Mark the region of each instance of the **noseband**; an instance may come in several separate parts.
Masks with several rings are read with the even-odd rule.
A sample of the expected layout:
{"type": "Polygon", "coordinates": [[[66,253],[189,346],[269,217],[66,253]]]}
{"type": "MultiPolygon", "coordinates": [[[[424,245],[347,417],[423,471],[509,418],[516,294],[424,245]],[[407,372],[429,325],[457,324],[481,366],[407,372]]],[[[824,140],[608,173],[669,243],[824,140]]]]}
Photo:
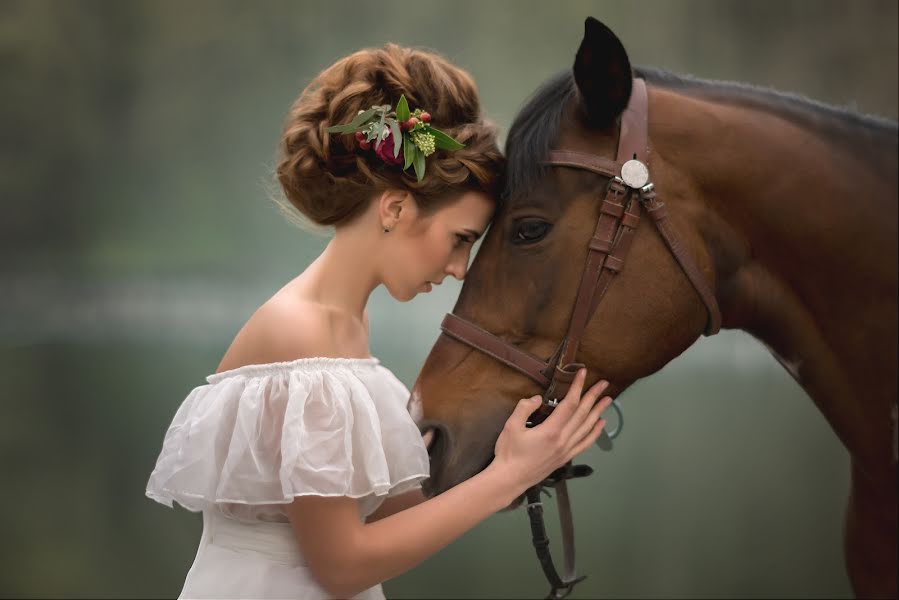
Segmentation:
{"type": "MultiPolygon", "coordinates": [[[[657,199],[648,172],[648,102],[645,81],[634,78],[629,104],[622,114],[616,161],[596,155],[568,150],[552,150],[545,165],[583,169],[607,177],[595,231],[588,243],[588,254],[566,335],[550,358],[544,360],[507,342],[465,319],[451,313],[447,314],[441,325],[443,333],[489,355],[533,380],[544,389],[542,405],[531,417],[530,425],[542,422],[567,393],[578,370],[586,366],[575,361],[580,341],[590,319],[614,278],[622,268],[644,208],[707,309],[708,318],[704,336],[714,335],[721,327],[721,314],[713,293],[693,258],[685,251],[667,218],[666,205],[657,199]]],[[[585,577],[575,577],[573,527],[565,480],[590,474],[593,470],[585,465],[573,465],[569,462],[526,492],[535,550],[552,588],[547,598],[563,598],[585,577]],[[547,487],[555,487],[557,494],[565,556],[565,574],[561,578],[553,565],[543,524],[540,494],[547,487]]],[[[611,436],[603,430],[597,443],[604,450],[611,449],[611,436]]]]}

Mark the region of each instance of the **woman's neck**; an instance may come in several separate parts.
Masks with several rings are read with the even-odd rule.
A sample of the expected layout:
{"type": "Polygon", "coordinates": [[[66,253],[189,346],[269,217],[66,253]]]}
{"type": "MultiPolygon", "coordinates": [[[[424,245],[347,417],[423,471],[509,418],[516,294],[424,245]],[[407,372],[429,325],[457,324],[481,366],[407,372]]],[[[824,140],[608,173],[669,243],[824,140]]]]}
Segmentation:
{"type": "Polygon", "coordinates": [[[338,230],[324,250],[294,281],[297,287],[296,291],[303,299],[331,307],[346,313],[362,322],[368,299],[373,291],[381,282],[376,270],[371,252],[366,251],[366,244],[360,243],[358,236],[351,233],[338,230]]]}

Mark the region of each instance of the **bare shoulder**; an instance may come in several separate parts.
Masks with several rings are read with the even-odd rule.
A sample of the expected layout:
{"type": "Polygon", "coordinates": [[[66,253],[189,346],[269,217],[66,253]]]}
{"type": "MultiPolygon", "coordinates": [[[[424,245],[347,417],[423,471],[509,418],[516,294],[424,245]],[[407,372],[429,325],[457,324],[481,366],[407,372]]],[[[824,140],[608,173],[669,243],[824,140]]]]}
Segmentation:
{"type": "Polygon", "coordinates": [[[263,364],[288,361],[308,357],[333,355],[335,344],[327,315],[314,304],[298,300],[288,302],[275,296],[257,309],[238,332],[219,365],[218,372],[249,364],[263,364]]]}
{"type": "Polygon", "coordinates": [[[331,309],[315,303],[299,299],[275,296],[258,308],[238,332],[219,365],[217,373],[249,364],[263,364],[288,361],[310,357],[364,356],[367,351],[367,317],[364,334],[331,309]]]}

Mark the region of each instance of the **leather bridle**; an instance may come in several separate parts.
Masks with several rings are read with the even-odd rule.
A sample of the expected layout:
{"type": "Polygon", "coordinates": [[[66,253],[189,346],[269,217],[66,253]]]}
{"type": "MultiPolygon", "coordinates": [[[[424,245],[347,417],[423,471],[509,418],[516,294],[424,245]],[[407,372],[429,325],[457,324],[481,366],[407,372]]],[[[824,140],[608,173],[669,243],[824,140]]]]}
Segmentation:
{"type": "MultiPolygon", "coordinates": [[[[443,333],[489,355],[533,380],[544,389],[542,405],[531,417],[530,426],[541,422],[567,393],[576,374],[585,365],[575,361],[579,344],[589,321],[617,273],[621,271],[644,208],[707,309],[708,319],[704,335],[709,336],[718,332],[721,324],[720,311],[713,292],[693,258],[685,251],[668,220],[665,205],[657,199],[648,172],[648,102],[645,81],[634,78],[629,102],[621,118],[616,161],[596,155],[568,150],[552,150],[545,165],[583,169],[608,177],[594,233],[588,243],[589,250],[566,335],[550,358],[544,360],[490,333],[472,322],[451,313],[447,314],[441,325],[443,333]]],[[[584,465],[573,465],[569,462],[526,493],[534,543],[542,567],[552,587],[548,598],[564,598],[584,577],[575,577],[573,529],[566,485],[566,479],[590,474],[593,470],[584,465]],[[552,563],[542,519],[541,490],[553,486],[557,491],[565,554],[565,573],[561,578],[552,563]]],[[[603,431],[597,443],[603,450],[611,449],[611,435],[603,431]]]]}

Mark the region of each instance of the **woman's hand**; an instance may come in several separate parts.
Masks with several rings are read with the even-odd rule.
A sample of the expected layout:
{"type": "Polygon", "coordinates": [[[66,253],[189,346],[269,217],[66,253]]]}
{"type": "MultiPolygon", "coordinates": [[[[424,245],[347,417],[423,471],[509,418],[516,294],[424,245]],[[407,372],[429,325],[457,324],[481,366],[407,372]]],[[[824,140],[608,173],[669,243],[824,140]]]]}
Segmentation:
{"type": "Polygon", "coordinates": [[[540,424],[530,428],[526,427],[527,418],[540,406],[540,396],[520,400],[514,411],[507,421],[495,445],[495,457],[489,468],[502,470],[505,475],[511,477],[511,482],[524,490],[540,482],[552,472],[588,448],[599,437],[606,420],[599,417],[612,400],[610,396],[596,402],[609,383],[603,380],[596,383],[581,397],[581,393],[586,375],[586,370],[581,368],[576,375],[568,392],[548,417],[540,424]]]}

